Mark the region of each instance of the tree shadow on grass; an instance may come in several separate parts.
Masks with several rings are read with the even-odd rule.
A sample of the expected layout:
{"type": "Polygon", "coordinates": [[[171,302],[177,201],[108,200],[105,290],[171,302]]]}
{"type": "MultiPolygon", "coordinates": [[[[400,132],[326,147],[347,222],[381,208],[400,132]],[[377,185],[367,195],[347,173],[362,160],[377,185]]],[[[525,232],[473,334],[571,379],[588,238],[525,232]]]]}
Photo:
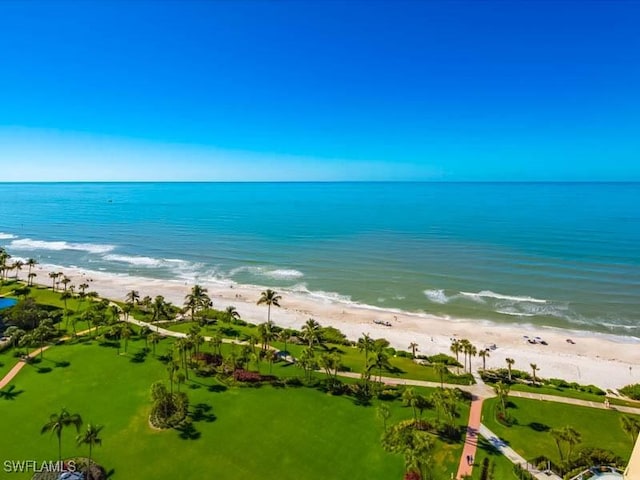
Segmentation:
{"type": "Polygon", "coordinates": [[[68,361],[53,361],[55,368],[66,368],[70,366],[72,364],[68,361]]]}
{"type": "Polygon", "coordinates": [[[16,400],[14,399],[25,391],[23,390],[16,390],[16,389],[15,385],[11,385],[3,390],[0,390],[0,399],[9,400],[16,400]]]}
{"type": "Polygon", "coordinates": [[[546,432],[550,430],[549,426],[545,424],[537,422],[532,422],[528,424],[530,428],[538,432],[546,432]]]}
{"type": "Polygon", "coordinates": [[[215,384],[211,385],[206,389],[210,392],[216,393],[220,393],[224,392],[228,390],[228,387],[218,384],[215,384]]]}
{"type": "Polygon", "coordinates": [[[50,373],[53,369],[50,367],[38,367],[36,371],[38,372],[36,373],[43,374],[50,373]]]}
{"type": "Polygon", "coordinates": [[[184,440],[197,440],[201,438],[201,434],[195,427],[191,422],[186,423],[186,424],[176,428],[179,433],[179,437],[184,440]]]}
{"type": "Polygon", "coordinates": [[[144,363],[146,359],[147,353],[146,349],[143,349],[133,354],[130,360],[131,363],[144,363]]]}
{"type": "Polygon", "coordinates": [[[106,474],[106,478],[110,478],[114,476],[116,472],[116,470],[112,468],[106,474]]]}
{"type": "Polygon", "coordinates": [[[211,413],[212,408],[210,405],[203,403],[198,404],[194,405],[192,412],[190,414],[191,419],[195,422],[199,422],[203,421],[209,423],[213,422],[217,420],[216,414],[211,413]]]}

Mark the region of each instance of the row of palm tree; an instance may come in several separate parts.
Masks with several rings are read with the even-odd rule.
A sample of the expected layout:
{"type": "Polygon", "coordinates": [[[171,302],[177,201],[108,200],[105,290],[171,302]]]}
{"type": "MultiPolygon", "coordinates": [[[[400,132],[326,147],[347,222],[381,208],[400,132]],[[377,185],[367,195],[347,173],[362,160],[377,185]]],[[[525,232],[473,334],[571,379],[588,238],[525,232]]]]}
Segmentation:
{"type": "Polygon", "coordinates": [[[19,272],[25,265],[28,266],[28,285],[31,286],[36,275],[32,270],[34,266],[38,264],[37,260],[30,258],[25,262],[19,259],[11,263],[8,262],[12,257],[4,248],[0,247],[0,281],[4,281],[8,280],[9,271],[15,270],[14,280],[19,280],[19,272]]]}

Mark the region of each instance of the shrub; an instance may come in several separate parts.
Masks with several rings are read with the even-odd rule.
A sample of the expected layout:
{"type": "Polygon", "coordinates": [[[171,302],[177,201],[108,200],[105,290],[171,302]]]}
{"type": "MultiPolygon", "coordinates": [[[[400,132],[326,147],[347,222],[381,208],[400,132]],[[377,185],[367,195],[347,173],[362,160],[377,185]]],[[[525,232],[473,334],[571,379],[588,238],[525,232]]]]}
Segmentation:
{"type": "Polygon", "coordinates": [[[256,383],[262,381],[262,376],[257,372],[249,371],[242,369],[236,369],[233,373],[233,377],[235,381],[247,383],[256,383]]]}
{"type": "Polygon", "coordinates": [[[635,400],[640,400],[640,384],[633,384],[625,386],[621,390],[620,388],[620,392],[626,396],[635,400]]]}
{"type": "Polygon", "coordinates": [[[449,366],[463,367],[455,358],[445,354],[441,353],[428,357],[420,356],[417,358],[424,358],[433,363],[442,363],[449,366]]]}
{"type": "Polygon", "coordinates": [[[408,358],[413,358],[411,352],[401,351],[403,350],[399,350],[395,352],[397,357],[408,358]]]}

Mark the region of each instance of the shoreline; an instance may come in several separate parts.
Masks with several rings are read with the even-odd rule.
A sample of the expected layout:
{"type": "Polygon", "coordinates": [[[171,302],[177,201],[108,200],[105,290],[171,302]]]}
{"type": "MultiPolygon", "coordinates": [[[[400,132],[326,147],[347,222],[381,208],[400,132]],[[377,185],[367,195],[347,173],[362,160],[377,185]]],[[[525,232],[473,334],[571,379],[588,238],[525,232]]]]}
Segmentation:
{"type": "MultiPolygon", "coordinates": [[[[338,328],[351,340],[356,340],[365,332],[376,338],[385,337],[395,349],[407,350],[411,342],[418,342],[420,354],[450,353],[451,340],[455,338],[467,338],[479,349],[495,344],[497,348],[491,351],[486,368],[506,368],[505,358],[514,358],[514,369],[529,371],[531,362],[539,367],[539,376],[546,378],[559,378],[584,384],[593,384],[605,389],[613,389],[640,382],[640,338],[577,330],[566,330],[555,327],[528,325],[503,325],[486,320],[452,319],[426,314],[319,298],[284,288],[277,291],[282,295],[281,308],[272,308],[272,320],[279,326],[299,329],[307,319],[313,318],[322,325],[338,328]],[[542,337],[549,345],[529,344],[524,336],[542,337]],[[373,320],[388,322],[391,326],[378,325],[373,320]],[[569,337],[575,344],[567,343],[569,337]]],[[[33,270],[42,280],[51,271],[62,271],[76,285],[85,281],[102,297],[121,301],[129,290],[138,290],[141,297],[161,295],[177,306],[182,306],[185,296],[193,285],[184,281],[135,276],[47,264],[38,264],[33,270]]],[[[255,305],[260,294],[266,287],[209,281],[200,283],[208,292],[215,308],[221,309],[234,304],[243,319],[257,324],[266,321],[266,307],[255,305]]],[[[482,360],[474,356],[472,363],[474,369],[482,368],[482,360]]],[[[46,282],[36,282],[45,287],[49,287],[46,282]]]]}

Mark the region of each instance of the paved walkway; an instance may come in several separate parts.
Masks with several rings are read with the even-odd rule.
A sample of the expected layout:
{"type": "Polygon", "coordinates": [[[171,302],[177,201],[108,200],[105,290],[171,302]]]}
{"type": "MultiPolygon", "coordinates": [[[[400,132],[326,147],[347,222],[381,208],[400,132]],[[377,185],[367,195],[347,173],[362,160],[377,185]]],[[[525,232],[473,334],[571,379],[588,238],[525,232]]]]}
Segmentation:
{"type": "Polygon", "coordinates": [[[463,476],[472,474],[478,443],[478,432],[481,426],[482,406],[484,399],[473,394],[472,398],[466,436],[463,451],[460,460],[458,470],[456,477],[459,480],[463,478],[463,476]]]}
{"type": "Polygon", "coordinates": [[[520,455],[516,452],[482,423],[479,428],[479,434],[483,437],[495,448],[513,463],[519,465],[533,475],[536,479],[543,480],[562,480],[562,478],[552,473],[543,472],[536,469],[531,465],[520,455]]]}

